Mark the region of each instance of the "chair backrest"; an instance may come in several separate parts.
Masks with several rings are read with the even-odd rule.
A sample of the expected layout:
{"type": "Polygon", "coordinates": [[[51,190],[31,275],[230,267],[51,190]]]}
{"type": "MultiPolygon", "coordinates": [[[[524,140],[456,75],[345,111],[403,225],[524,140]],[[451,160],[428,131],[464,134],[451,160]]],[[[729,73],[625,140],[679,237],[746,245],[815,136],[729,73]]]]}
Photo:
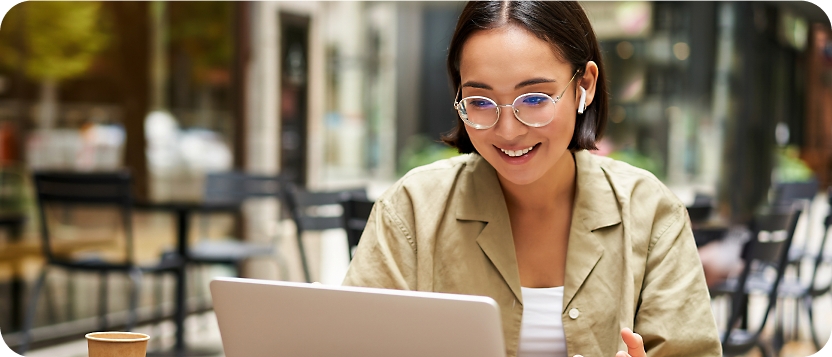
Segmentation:
{"type": "Polygon", "coordinates": [[[245,198],[245,190],[243,189],[246,179],[245,174],[240,172],[219,172],[215,173],[209,173],[205,176],[205,180],[203,192],[203,200],[207,203],[241,203],[245,198]]]}
{"type": "Polygon", "coordinates": [[[342,217],[343,213],[340,207],[340,202],[353,198],[366,198],[366,189],[362,188],[358,189],[331,191],[310,191],[290,184],[286,197],[287,204],[297,227],[298,237],[304,231],[313,231],[331,229],[338,229],[343,227],[342,217]]]}
{"type": "Polygon", "coordinates": [[[352,259],[355,247],[358,245],[360,238],[365,228],[368,219],[373,208],[374,202],[365,198],[358,198],[354,197],[341,202],[343,208],[342,225],[346,232],[348,241],[349,253],[350,260],[352,259]]]}
{"type": "Polygon", "coordinates": [[[240,203],[246,199],[258,197],[274,197],[282,200],[283,193],[286,180],[280,175],[267,175],[249,174],[235,171],[233,172],[209,173],[206,178],[203,196],[204,201],[208,203],[240,203]]]}
{"type": "Polygon", "coordinates": [[[132,205],[131,182],[131,174],[127,171],[119,171],[115,172],[88,173],[72,172],[34,172],[33,179],[37,197],[41,231],[42,246],[44,257],[50,262],[56,261],[50,240],[49,220],[46,211],[46,206],[53,204],[59,204],[68,207],[93,206],[109,206],[118,210],[125,230],[125,237],[127,241],[125,245],[127,263],[133,263],[131,209],[132,205]]]}
{"type": "Polygon", "coordinates": [[[696,226],[706,222],[710,217],[714,206],[713,199],[711,196],[700,193],[696,193],[693,202],[687,207],[688,215],[693,225],[696,226]]]}
{"type": "Polygon", "coordinates": [[[697,225],[705,223],[710,216],[713,208],[711,205],[694,205],[690,206],[687,206],[688,215],[690,219],[692,224],[697,225]]]}
{"type": "Polygon", "coordinates": [[[811,201],[819,193],[819,185],[817,179],[813,179],[806,182],[795,182],[779,183],[774,186],[774,204],[789,204],[797,200],[806,200],[811,201]]]}
{"type": "MultiPolygon", "coordinates": [[[[796,206],[777,206],[767,211],[756,214],[752,223],[752,237],[744,247],[741,256],[744,261],[745,265],[737,281],[735,290],[731,296],[731,314],[722,339],[724,345],[728,341],[734,326],[749,311],[743,302],[747,300],[749,292],[749,278],[754,270],[767,267],[776,271],[774,281],[767,285],[768,291],[765,292],[769,299],[768,306],[764,313],[761,324],[754,334],[758,338],[776,301],[779,284],[783,277],[788,258],[788,251],[792,241],[801,209],[796,206]],[[786,234],[784,239],[760,241],[761,232],[775,233],[783,230],[786,234]]],[[[768,236],[773,238],[773,234],[768,236]]]]}

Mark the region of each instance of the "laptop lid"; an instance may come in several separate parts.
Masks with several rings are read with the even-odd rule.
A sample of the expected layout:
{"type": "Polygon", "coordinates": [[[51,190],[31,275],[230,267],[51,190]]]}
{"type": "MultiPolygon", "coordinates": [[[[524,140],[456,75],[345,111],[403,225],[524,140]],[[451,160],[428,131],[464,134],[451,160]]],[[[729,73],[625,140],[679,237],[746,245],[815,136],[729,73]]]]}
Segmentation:
{"type": "Polygon", "coordinates": [[[300,283],[233,278],[217,278],[209,284],[226,357],[290,356],[295,357],[311,356],[320,357],[388,357],[392,356],[504,357],[505,353],[499,309],[495,301],[489,297],[300,283]]]}

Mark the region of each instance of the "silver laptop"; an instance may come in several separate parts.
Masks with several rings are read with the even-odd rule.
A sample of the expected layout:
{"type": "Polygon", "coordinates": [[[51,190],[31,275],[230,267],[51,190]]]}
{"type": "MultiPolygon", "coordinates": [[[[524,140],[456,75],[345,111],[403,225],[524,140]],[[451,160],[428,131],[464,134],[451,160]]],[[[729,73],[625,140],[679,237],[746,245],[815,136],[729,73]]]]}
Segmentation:
{"type": "Polygon", "coordinates": [[[221,278],[211,281],[210,288],[226,357],[288,356],[293,357],[313,356],[318,357],[417,357],[504,357],[505,353],[499,309],[495,301],[489,297],[407,291],[232,278],[221,278]]]}

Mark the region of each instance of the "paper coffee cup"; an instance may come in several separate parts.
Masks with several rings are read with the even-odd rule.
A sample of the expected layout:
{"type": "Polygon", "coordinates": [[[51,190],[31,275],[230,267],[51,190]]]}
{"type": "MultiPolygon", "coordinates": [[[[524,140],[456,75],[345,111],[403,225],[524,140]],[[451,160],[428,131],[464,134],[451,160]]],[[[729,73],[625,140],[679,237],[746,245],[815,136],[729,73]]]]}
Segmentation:
{"type": "Polygon", "coordinates": [[[88,347],[89,357],[146,357],[147,342],[150,337],[144,334],[128,332],[96,332],[85,335],[88,342],[88,347]]]}

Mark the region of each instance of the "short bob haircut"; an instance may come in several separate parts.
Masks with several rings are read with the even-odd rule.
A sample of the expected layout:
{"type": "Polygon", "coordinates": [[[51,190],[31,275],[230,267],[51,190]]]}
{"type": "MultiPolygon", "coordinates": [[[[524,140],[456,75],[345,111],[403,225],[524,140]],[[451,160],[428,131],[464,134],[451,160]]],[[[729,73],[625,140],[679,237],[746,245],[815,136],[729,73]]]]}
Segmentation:
{"type": "MultiPolygon", "coordinates": [[[[469,1],[460,16],[450,44],[447,60],[447,67],[455,96],[459,88],[461,80],[459,67],[461,52],[465,42],[475,31],[497,28],[508,25],[520,26],[551,45],[556,54],[565,61],[571,64],[573,72],[580,70],[578,78],[583,76],[586,65],[589,61],[594,61],[598,67],[598,75],[594,99],[582,114],[577,114],[575,128],[568,149],[574,152],[585,149],[596,150],[596,142],[603,134],[606,123],[608,100],[607,88],[600,50],[595,34],[585,13],[578,3],[573,1],[469,1]]],[[[458,117],[456,127],[442,137],[442,141],[455,148],[461,153],[477,153],[466,131],[464,122],[458,117]]]]}

